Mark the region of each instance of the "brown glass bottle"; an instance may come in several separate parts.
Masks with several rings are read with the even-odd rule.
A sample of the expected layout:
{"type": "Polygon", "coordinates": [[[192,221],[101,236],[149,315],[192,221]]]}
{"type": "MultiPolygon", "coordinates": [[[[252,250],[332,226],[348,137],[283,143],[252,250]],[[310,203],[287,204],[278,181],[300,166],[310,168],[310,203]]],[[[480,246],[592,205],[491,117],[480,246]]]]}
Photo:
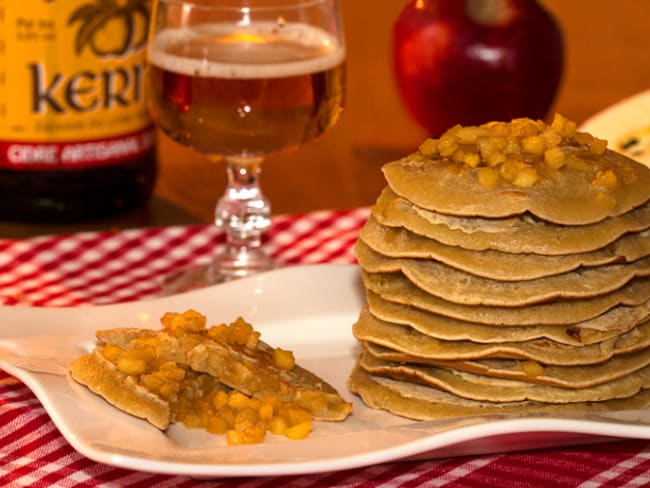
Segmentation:
{"type": "Polygon", "coordinates": [[[154,129],[146,108],[144,85],[146,36],[149,14],[149,0],[68,0],[64,2],[44,2],[40,0],[0,1],[0,220],[62,222],[92,220],[112,215],[143,205],[152,193],[156,175],[154,129]]]}

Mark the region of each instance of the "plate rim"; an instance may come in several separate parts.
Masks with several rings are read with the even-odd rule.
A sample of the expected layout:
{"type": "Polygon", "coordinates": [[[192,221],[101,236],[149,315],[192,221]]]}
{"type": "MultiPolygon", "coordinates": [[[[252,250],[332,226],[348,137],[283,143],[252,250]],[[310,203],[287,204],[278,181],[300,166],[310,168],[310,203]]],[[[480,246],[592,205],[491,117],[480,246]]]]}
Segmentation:
{"type": "Polygon", "coordinates": [[[606,118],[611,117],[622,109],[628,107],[638,104],[640,100],[650,99],[650,88],[627,96],[603,108],[583,121],[577,129],[589,131],[592,126],[606,118]]]}

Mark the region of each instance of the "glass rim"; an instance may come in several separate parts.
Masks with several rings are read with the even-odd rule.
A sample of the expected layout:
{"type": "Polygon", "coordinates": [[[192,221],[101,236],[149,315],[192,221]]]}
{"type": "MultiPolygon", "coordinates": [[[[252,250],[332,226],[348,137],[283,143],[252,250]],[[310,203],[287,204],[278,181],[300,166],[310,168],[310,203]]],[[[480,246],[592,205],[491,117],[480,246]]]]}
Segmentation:
{"type": "Polygon", "coordinates": [[[249,8],[258,11],[268,11],[285,9],[306,8],[328,3],[336,3],[337,0],[278,0],[277,4],[271,5],[254,5],[261,0],[221,0],[217,3],[198,0],[157,0],[158,3],[171,4],[181,6],[186,5],[198,8],[199,9],[240,11],[249,8]]]}

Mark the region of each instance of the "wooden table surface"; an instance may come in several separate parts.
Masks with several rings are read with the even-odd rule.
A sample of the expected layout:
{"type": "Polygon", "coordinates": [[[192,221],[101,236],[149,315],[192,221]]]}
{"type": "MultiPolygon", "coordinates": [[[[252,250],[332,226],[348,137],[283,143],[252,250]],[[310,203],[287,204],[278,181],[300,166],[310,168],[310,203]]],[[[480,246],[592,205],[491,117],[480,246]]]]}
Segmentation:
{"type": "MultiPolygon", "coordinates": [[[[426,135],[407,115],[398,97],[392,75],[390,44],[392,24],[407,0],[366,1],[342,0],[348,52],[348,92],[346,109],[338,125],[320,139],[310,143],[297,152],[269,157],[262,168],[262,187],[272,203],[274,214],[299,213],[328,208],[350,208],[372,204],[384,185],[380,166],[413,150],[426,135]]],[[[649,2],[641,0],[541,0],[559,21],[565,34],[566,62],[564,76],[553,110],[560,112],[579,123],[618,100],[650,87],[650,27],[648,23],[649,2]]],[[[110,220],[63,226],[0,223],[0,237],[14,237],[85,230],[211,222],[214,205],[225,185],[224,165],[209,163],[204,157],[178,145],[161,135],[159,139],[160,169],[155,195],[148,207],[110,220]]]]}

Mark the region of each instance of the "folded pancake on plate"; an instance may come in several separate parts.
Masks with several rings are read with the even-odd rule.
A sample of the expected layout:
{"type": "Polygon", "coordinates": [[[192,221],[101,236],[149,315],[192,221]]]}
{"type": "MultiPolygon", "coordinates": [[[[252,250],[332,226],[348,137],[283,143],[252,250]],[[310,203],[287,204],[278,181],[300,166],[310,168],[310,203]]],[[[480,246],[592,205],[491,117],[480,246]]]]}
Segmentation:
{"type": "Polygon", "coordinates": [[[249,329],[250,335],[243,340],[234,340],[229,332],[233,326],[218,325],[202,331],[195,331],[180,329],[155,331],[155,340],[150,340],[153,331],[146,329],[114,329],[97,331],[97,337],[103,343],[118,346],[124,350],[133,350],[144,344],[153,344],[157,357],[167,361],[173,361],[194,371],[208,374],[224,385],[253,397],[276,396],[282,400],[296,402],[310,412],[316,420],[344,420],[351,412],[351,405],[343,400],[333,387],[316,375],[291,361],[290,367],[278,363],[276,355],[278,351],[259,339],[259,333],[249,329]]]}
{"type": "Polygon", "coordinates": [[[181,369],[176,369],[174,365],[165,366],[164,364],[151,365],[145,374],[159,377],[166,385],[164,394],[156,389],[146,386],[142,380],[134,375],[120,371],[115,363],[111,361],[113,350],[99,345],[90,353],[80,357],[70,365],[70,373],[74,379],[105,399],[118,408],[134,416],[144,419],[161,430],[167,429],[172,419],[172,408],[171,403],[177,399],[180,388],[180,382],[185,376],[185,371],[181,369]]]}
{"type": "Polygon", "coordinates": [[[120,409],[143,419],[162,430],[174,422],[182,422],[189,427],[201,427],[215,433],[236,432],[234,443],[260,442],[266,430],[296,438],[311,431],[311,420],[342,421],[352,412],[352,405],[342,399],[335,389],[322,379],[296,364],[292,352],[272,347],[260,340],[260,333],[240,317],[232,323],[206,327],[206,317],[191,310],[182,314],[166,313],[161,320],[164,326],[162,330],[123,328],[97,331],[98,345],[93,351],[75,360],[69,367],[72,378],[120,409]]]}
{"type": "Polygon", "coordinates": [[[557,114],[551,124],[528,119],[489,123],[476,127],[453,127],[437,140],[427,139],[414,154],[383,166],[387,183],[360,234],[355,250],[368,300],[352,330],[361,345],[362,352],[349,379],[349,388],[371,406],[416,419],[485,413],[560,412],[640,408],[650,404],[650,168],[607,149],[607,142],[577,131],[574,123],[557,114]]]}

